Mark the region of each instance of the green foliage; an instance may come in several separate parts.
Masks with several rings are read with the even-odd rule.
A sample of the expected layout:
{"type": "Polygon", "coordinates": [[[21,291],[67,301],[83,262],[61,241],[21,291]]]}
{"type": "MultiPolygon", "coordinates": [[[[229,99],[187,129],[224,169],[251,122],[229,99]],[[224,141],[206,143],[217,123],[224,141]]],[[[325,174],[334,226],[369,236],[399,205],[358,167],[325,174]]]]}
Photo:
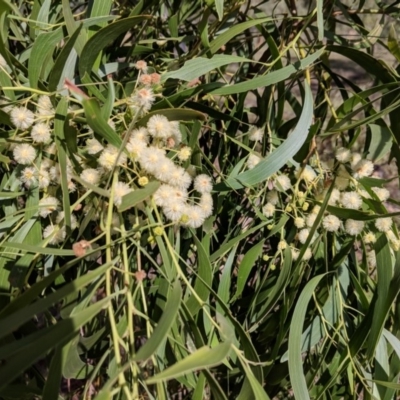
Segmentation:
{"type": "Polygon", "coordinates": [[[0,0],[0,326],[0,397],[6,399],[40,398],[46,399],[291,399],[394,399],[400,392],[400,325],[399,320],[400,242],[396,221],[400,204],[393,196],[394,173],[381,177],[376,171],[392,160],[400,163],[399,75],[398,6],[364,1],[309,2],[159,1],[94,0],[90,2],[37,0],[31,2],[0,0]],[[351,67],[364,78],[361,83],[347,71],[351,67]]]}

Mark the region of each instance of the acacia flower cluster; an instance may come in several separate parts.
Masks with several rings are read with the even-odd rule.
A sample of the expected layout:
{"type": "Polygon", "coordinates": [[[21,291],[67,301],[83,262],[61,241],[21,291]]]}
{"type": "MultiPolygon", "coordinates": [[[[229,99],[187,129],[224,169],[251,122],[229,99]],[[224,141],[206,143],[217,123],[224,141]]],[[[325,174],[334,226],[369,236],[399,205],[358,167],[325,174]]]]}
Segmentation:
{"type": "MultiPolygon", "coordinates": [[[[375,260],[374,245],[377,235],[385,234],[393,251],[400,250],[400,242],[395,225],[391,217],[383,217],[375,214],[374,202],[383,203],[389,199],[390,195],[388,190],[382,186],[370,186],[371,182],[380,183],[377,179],[368,181],[364,179],[370,177],[374,171],[374,163],[366,158],[361,154],[342,147],[335,152],[336,165],[326,165],[313,159],[309,165],[298,166],[292,169],[277,173],[269,179],[265,186],[261,209],[263,215],[269,223],[268,228],[272,229],[286,218],[285,228],[281,232],[281,241],[285,241],[292,251],[292,256],[295,261],[299,257],[301,246],[307,245],[302,260],[309,260],[313,255],[313,251],[325,236],[334,234],[340,237],[350,237],[363,242],[367,251],[366,260],[369,266],[374,266],[375,260]],[[326,210],[318,217],[322,203],[327,202],[326,210]],[[361,215],[370,215],[370,218],[360,218],[361,215]],[[327,180],[327,175],[334,177],[327,180]],[[286,237],[293,237],[290,242],[286,237]],[[348,210],[344,214],[341,209],[348,210]],[[347,218],[342,218],[347,213],[347,218]],[[314,234],[310,236],[312,229],[314,234]]],[[[249,169],[253,168],[263,158],[250,154],[246,164],[249,169]]],[[[256,141],[260,139],[252,129],[249,134],[250,139],[256,141]]],[[[282,252],[282,246],[277,250],[282,252]]]]}
{"type": "MultiPolygon", "coordinates": [[[[67,154],[65,170],[61,166],[54,131],[55,108],[58,98],[44,95],[27,99],[20,105],[1,107],[8,112],[15,130],[10,149],[11,157],[17,166],[16,173],[22,189],[29,191],[37,188],[39,192],[38,214],[43,221],[43,237],[51,245],[56,245],[65,241],[68,234],[78,228],[80,222],[96,221],[106,218],[108,207],[108,199],[97,195],[90,187],[97,187],[109,194],[115,207],[119,207],[125,195],[145,187],[152,181],[159,181],[159,187],[152,195],[152,207],[159,207],[167,221],[184,227],[199,228],[213,212],[212,180],[208,175],[200,173],[196,176],[195,169],[186,170],[193,150],[182,141],[180,121],[171,121],[163,114],[152,114],[145,125],[134,126],[136,121],[149,112],[156,98],[160,83],[160,75],[148,72],[147,64],[141,60],[135,65],[139,72],[137,85],[130,97],[125,99],[126,109],[117,109],[108,122],[116,134],[124,138],[124,148],[118,148],[104,140],[102,136],[80,121],[75,121],[74,116],[79,106],[75,103],[70,103],[69,118],[70,127],[82,133],[76,139],[77,152],[67,154]],[[69,193],[71,204],[81,197],[85,198],[66,219],[62,207],[65,190],[69,193]],[[118,168],[118,182],[112,179],[113,173],[118,168]]],[[[113,233],[119,229],[121,218],[114,211],[113,222],[113,233]]],[[[129,209],[123,219],[133,221],[133,211],[129,209]]]]}

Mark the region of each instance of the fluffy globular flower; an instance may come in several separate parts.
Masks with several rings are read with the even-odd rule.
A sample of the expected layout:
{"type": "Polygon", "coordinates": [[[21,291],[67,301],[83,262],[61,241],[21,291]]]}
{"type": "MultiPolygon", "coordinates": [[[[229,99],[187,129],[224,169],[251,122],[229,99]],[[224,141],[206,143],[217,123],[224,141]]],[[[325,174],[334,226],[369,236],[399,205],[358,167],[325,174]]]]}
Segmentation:
{"type": "Polygon", "coordinates": [[[295,248],[291,248],[292,260],[295,261],[298,259],[300,251],[299,250],[295,248]]]}
{"type": "Polygon", "coordinates": [[[341,147],[336,150],[335,155],[336,159],[341,163],[345,163],[350,161],[351,156],[351,152],[349,149],[342,147],[341,147]]]}
{"type": "Polygon", "coordinates": [[[328,203],[330,205],[336,205],[337,203],[340,199],[341,194],[339,190],[337,188],[333,188],[333,189],[330,196],[328,203]]]}
{"type": "Polygon", "coordinates": [[[165,157],[164,157],[156,164],[154,164],[154,167],[148,172],[151,172],[158,180],[163,181],[168,181],[172,174],[175,172],[176,168],[175,164],[169,158],[165,157]]]}
{"type": "Polygon", "coordinates": [[[387,189],[383,188],[376,187],[372,187],[372,189],[376,195],[381,201],[385,201],[390,197],[390,193],[387,189]]]}
{"type": "Polygon", "coordinates": [[[135,63],[135,68],[144,73],[148,72],[147,71],[147,64],[144,60],[140,60],[135,63]]]}
{"type": "Polygon", "coordinates": [[[339,218],[333,215],[328,215],[324,217],[322,225],[326,230],[331,232],[335,232],[339,229],[340,225],[340,221],[339,218]]]}
{"type": "Polygon", "coordinates": [[[173,190],[172,186],[166,184],[162,184],[155,192],[153,195],[153,197],[155,204],[162,207],[163,206],[167,204],[172,195],[173,190]]]}
{"type": "Polygon", "coordinates": [[[180,144],[182,140],[182,134],[180,129],[180,125],[179,121],[170,121],[170,125],[171,131],[170,137],[167,139],[172,141],[171,144],[173,144],[173,145],[169,147],[172,147],[176,146],[180,144]]]}
{"type": "Polygon", "coordinates": [[[247,165],[248,169],[253,169],[261,160],[261,158],[254,154],[250,154],[247,161],[247,165]]]}
{"type": "Polygon", "coordinates": [[[268,218],[273,216],[275,212],[275,205],[272,204],[272,203],[268,203],[264,205],[262,209],[262,212],[264,216],[268,217],[268,218]]]}
{"type": "Polygon", "coordinates": [[[305,168],[298,170],[296,176],[297,174],[298,179],[302,179],[307,183],[311,183],[317,176],[315,172],[311,167],[307,165],[305,168]]]}
{"type": "Polygon", "coordinates": [[[47,143],[51,138],[50,128],[47,124],[43,123],[38,123],[33,126],[33,127],[31,131],[31,136],[34,142],[39,143],[47,143]]]}
{"type": "Polygon", "coordinates": [[[359,221],[351,219],[347,219],[345,223],[345,231],[350,235],[355,236],[361,233],[364,228],[365,224],[363,221],[359,221]]]}
{"type": "Polygon", "coordinates": [[[174,170],[169,177],[167,181],[169,184],[175,187],[186,190],[190,185],[192,181],[192,179],[188,173],[184,169],[179,167],[175,167],[174,170]]]}
{"type": "Polygon", "coordinates": [[[121,205],[122,201],[122,197],[127,194],[133,191],[133,189],[129,187],[129,185],[123,182],[117,182],[114,187],[114,204],[117,206],[121,205]]]}
{"type": "Polygon", "coordinates": [[[137,129],[135,129],[133,130],[130,137],[130,140],[141,141],[147,143],[149,142],[149,134],[146,128],[145,127],[141,127],[137,129]]]}
{"type": "Polygon", "coordinates": [[[40,189],[44,189],[48,187],[50,185],[50,181],[51,181],[49,172],[44,168],[41,168],[39,172],[38,178],[39,182],[39,187],[40,189]]]}
{"type": "Polygon", "coordinates": [[[309,231],[309,230],[305,228],[301,230],[300,230],[298,234],[298,239],[303,245],[306,242],[310,232],[309,231]]]}
{"type": "Polygon", "coordinates": [[[276,206],[279,202],[279,196],[277,191],[276,190],[272,190],[267,192],[266,198],[268,202],[276,206]]]}
{"type": "Polygon", "coordinates": [[[150,75],[152,80],[152,84],[156,84],[160,83],[161,79],[161,75],[157,73],[153,73],[150,75]]]}
{"type": "Polygon", "coordinates": [[[69,193],[74,193],[76,190],[76,185],[72,180],[68,180],[67,185],[69,193]]]}
{"type": "MultiPolygon", "coordinates": [[[[55,164],[55,165],[51,167],[49,171],[51,180],[56,183],[60,183],[61,181],[61,168],[59,164],[55,164]]],[[[71,179],[71,172],[70,168],[67,167],[67,172],[66,170],[67,176],[67,180],[71,179]]]]}
{"type": "Polygon", "coordinates": [[[142,112],[146,112],[150,110],[151,107],[155,100],[155,97],[152,90],[149,88],[141,88],[143,89],[136,90],[131,97],[130,103],[133,110],[141,110],[142,112]]]}
{"type": "Polygon", "coordinates": [[[35,116],[34,115],[31,111],[24,107],[16,107],[12,109],[10,113],[10,117],[11,121],[15,127],[22,130],[26,130],[27,129],[33,124],[35,116]]]}
{"type": "Polygon", "coordinates": [[[41,95],[38,99],[38,106],[37,111],[39,115],[43,116],[50,117],[54,116],[55,112],[54,108],[53,107],[49,96],[45,95],[41,95]]]}
{"type": "Polygon", "coordinates": [[[296,217],[294,220],[294,224],[297,228],[302,229],[300,228],[304,228],[305,224],[305,220],[304,219],[300,217],[296,217]]]}
{"type": "Polygon", "coordinates": [[[344,192],[346,193],[342,193],[341,200],[343,207],[356,210],[360,208],[362,204],[362,200],[360,196],[355,192],[344,192]]]}
{"type": "Polygon", "coordinates": [[[137,158],[142,157],[140,156],[144,153],[143,152],[147,147],[147,145],[145,141],[139,140],[132,138],[130,138],[126,146],[127,151],[129,152],[132,157],[137,158]]]}
{"type": "Polygon", "coordinates": [[[302,259],[308,261],[306,260],[310,260],[311,259],[313,255],[311,249],[309,248],[307,248],[304,254],[302,259]]]}
{"type": "Polygon", "coordinates": [[[187,146],[184,146],[178,151],[177,155],[179,160],[182,161],[187,161],[190,157],[192,152],[191,148],[187,146]]]}
{"type": "Polygon", "coordinates": [[[312,213],[309,214],[306,219],[306,224],[308,227],[312,227],[313,226],[315,221],[317,217],[317,214],[312,212],[312,213]]]}
{"type": "Polygon", "coordinates": [[[176,203],[185,204],[188,198],[188,192],[185,190],[184,190],[174,187],[171,186],[172,192],[171,190],[171,195],[169,199],[169,201],[176,203]]]}
{"type": "Polygon", "coordinates": [[[364,235],[363,240],[365,244],[372,244],[376,242],[376,237],[374,233],[370,232],[368,232],[368,233],[364,235]]]}
{"type": "Polygon", "coordinates": [[[186,219],[184,225],[193,228],[198,228],[204,223],[205,219],[204,213],[201,207],[200,207],[196,205],[187,205],[183,213],[184,214],[186,219]]]}
{"type": "Polygon", "coordinates": [[[249,139],[252,141],[261,142],[263,138],[264,134],[264,130],[261,128],[259,128],[254,126],[249,130],[248,135],[249,139]]]}
{"type": "MultiPolygon", "coordinates": [[[[76,217],[74,214],[70,214],[71,229],[73,230],[77,228],[78,226],[78,222],[76,217]]],[[[60,224],[62,221],[64,226],[65,224],[65,215],[64,211],[60,211],[62,212],[59,212],[56,218],[56,223],[59,224],[60,224]]]]}
{"type": "Polygon", "coordinates": [[[374,169],[374,165],[371,161],[363,159],[356,164],[352,167],[353,171],[354,171],[353,176],[357,179],[370,176],[373,173],[374,169]]]}
{"type": "Polygon", "coordinates": [[[203,211],[205,218],[209,217],[212,213],[213,209],[213,202],[212,197],[210,193],[204,193],[201,197],[199,204],[199,206],[203,211]]]}
{"type": "Polygon", "coordinates": [[[291,188],[291,183],[289,177],[285,175],[279,175],[275,178],[274,182],[274,186],[276,190],[285,192],[286,191],[291,188]]]}
{"type": "Polygon", "coordinates": [[[166,158],[165,153],[165,151],[154,146],[150,146],[143,149],[143,150],[139,156],[139,161],[142,167],[142,168],[151,173],[152,173],[157,169],[157,165],[161,162],[166,158]]]}
{"type": "Polygon", "coordinates": [[[144,85],[151,85],[152,83],[152,79],[151,75],[147,74],[144,74],[140,76],[140,83],[144,85]]]}
{"type": "Polygon", "coordinates": [[[361,153],[355,152],[351,154],[350,160],[350,164],[352,168],[361,161],[362,157],[361,153]]]}
{"type": "Polygon", "coordinates": [[[319,205],[315,205],[312,210],[311,213],[316,215],[317,214],[318,214],[321,208],[319,205]]]}
{"type": "Polygon", "coordinates": [[[111,170],[115,165],[118,165],[125,164],[127,160],[127,155],[123,152],[122,151],[118,158],[119,150],[119,149],[111,145],[108,145],[103,151],[100,156],[98,160],[98,161],[100,165],[101,166],[107,170],[111,170]]]}
{"type": "Polygon", "coordinates": [[[149,120],[147,124],[147,129],[150,135],[154,137],[154,138],[158,138],[165,139],[169,137],[171,133],[171,126],[169,121],[165,116],[161,115],[153,115],[149,120]]]}
{"type": "Polygon", "coordinates": [[[379,218],[375,220],[375,227],[381,232],[387,232],[391,229],[392,223],[392,219],[389,217],[385,217],[387,218],[379,218]]]}
{"type": "Polygon", "coordinates": [[[32,185],[37,184],[37,170],[33,167],[25,167],[21,172],[20,180],[25,186],[25,187],[29,189],[32,185]]]}
{"type": "Polygon", "coordinates": [[[51,245],[55,245],[60,243],[64,241],[66,236],[66,231],[64,227],[60,228],[59,228],[55,225],[49,225],[44,229],[43,234],[43,238],[47,238],[50,237],[49,244],[51,245]]]}
{"type": "Polygon", "coordinates": [[[89,139],[86,141],[86,145],[88,153],[93,155],[98,153],[104,149],[104,148],[98,140],[94,139],[89,139]]]}
{"type": "Polygon", "coordinates": [[[87,168],[89,169],[84,169],[80,175],[81,179],[88,183],[93,185],[97,185],[99,183],[100,179],[100,173],[98,170],[91,168],[87,168]]]}
{"type": "Polygon", "coordinates": [[[194,180],[194,189],[200,193],[210,193],[212,190],[212,182],[210,177],[204,174],[199,174],[194,180]]]}
{"type": "Polygon", "coordinates": [[[49,197],[42,198],[39,202],[39,215],[44,218],[51,214],[53,212],[57,210],[59,205],[59,202],[55,197],[51,196],[47,196],[49,197]]]}
{"type": "Polygon", "coordinates": [[[178,222],[182,217],[186,206],[182,203],[176,202],[167,201],[165,205],[163,207],[163,212],[167,219],[171,220],[173,222],[178,222]]]}
{"type": "Polygon", "coordinates": [[[17,163],[25,165],[30,164],[35,160],[36,156],[36,151],[34,147],[28,144],[19,144],[14,148],[13,153],[14,158],[17,163]]]}
{"type": "Polygon", "coordinates": [[[376,267],[376,256],[375,251],[369,251],[366,255],[366,257],[367,263],[370,268],[372,268],[376,267]]]}
{"type": "Polygon", "coordinates": [[[287,242],[285,240],[281,240],[278,244],[277,246],[278,250],[282,251],[283,250],[287,248],[287,242]]]}

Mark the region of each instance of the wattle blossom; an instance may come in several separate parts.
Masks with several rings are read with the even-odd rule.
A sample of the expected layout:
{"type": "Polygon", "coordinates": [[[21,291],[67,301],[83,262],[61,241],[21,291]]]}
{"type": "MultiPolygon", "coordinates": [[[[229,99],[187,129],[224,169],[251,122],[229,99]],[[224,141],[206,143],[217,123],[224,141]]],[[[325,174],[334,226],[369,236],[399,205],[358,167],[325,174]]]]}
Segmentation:
{"type": "Polygon", "coordinates": [[[25,130],[29,128],[33,124],[35,117],[32,111],[24,107],[16,107],[11,110],[10,115],[11,122],[13,123],[15,127],[21,130],[25,130]]]}

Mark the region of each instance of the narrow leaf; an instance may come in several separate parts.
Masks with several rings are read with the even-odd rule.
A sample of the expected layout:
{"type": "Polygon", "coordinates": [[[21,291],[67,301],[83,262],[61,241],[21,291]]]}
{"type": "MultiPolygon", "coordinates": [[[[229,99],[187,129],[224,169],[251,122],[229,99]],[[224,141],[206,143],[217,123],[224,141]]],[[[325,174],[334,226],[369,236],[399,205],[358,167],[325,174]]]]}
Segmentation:
{"type": "Polygon", "coordinates": [[[41,33],[37,38],[34,43],[32,48],[31,55],[29,59],[28,70],[30,86],[33,88],[37,88],[40,77],[41,72],[44,66],[43,61],[54,51],[55,47],[63,38],[63,32],[61,28],[58,28],[57,30],[45,33],[41,33]]]}
{"type": "Polygon", "coordinates": [[[22,364],[26,369],[56,346],[65,343],[77,333],[83,325],[89,321],[109,303],[110,299],[106,298],[96,303],[73,317],[67,318],[50,327],[40,331],[40,335],[33,334],[17,341],[20,345],[19,351],[8,355],[9,346],[4,346],[0,348],[0,356],[3,360],[3,364],[0,367],[0,374],[2,378],[0,385],[0,389],[4,388],[7,384],[13,381],[18,375],[22,373],[21,368],[22,364]]]}
{"type": "Polygon", "coordinates": [[[85,75],[89,76],[98,55],[107,45],[114,41],[123,33],[124,33],[130,29],[135,25],[147,20],[151,18],[151,16],[136,16],[132,17],[129,17],[112,23],[101,29],[88,40],[83,49],[80,60],[79,67],[80,76],[84,77],[85,75]]]}
{"type": "Polygon", "coordinates": [[[217,68],[233,63],[252,62],[252,60],[245,58],[236,56],[221,54],[217,54],[210,59],[201,57],[192,59],[186,62],[183,67],[175,71],[169,72],[162,75],[162,81],[165,81],[170,78],[175,79],[179,79],[185,81],[190,81],[203,75],[217,68]]]}
{"type": "Polygon", "coordinates": [[[160,185],[160,181],[152,181],[147,184],[144,188],[135,190],[127,194],[122,197],[121,205],[118,208],[119,211],[122,212],[130,208],[147,199],[158,189],[160,185]]]}
{"type": "Polygon", "coordinates": [[[298,152],[304,143],[306,141],[311,124],[313,115],[313,101],[311,91],[309,85],[305,82],[305,95],[303,109],[298,124],[294,130],[285,141],[285,142],[253,168],[252,170],[244,172],[238,175],[236,179],[245,186],[252,186],[264,181],[281,168],[298,152]]]}
{"type": "Polygon", "coordinates": [[[114,131],[108,124],[102,115],[99,104],[95,98],[91,98],[89,99],[83,99],[82,102],[85,111],[85,115],[88,123],[91,128],[105,139],[112,145],[118,148],[122,145],[122,140],[114,131]]]}
{"type": "Polygon", "coordinates": [[[270,72],[264,76],[260,76],[249,80],[248,81],[222,87],[211,92],[212,95],[227,95],[247,92],[251,90],[255,90],[262,87],[266,87],[283,81],[289,78],[293,74],[302,71],[318,60],[325,50],[325,48],[321,48],[321,49],[303,59],[281,69],[270,72]]]}
{"type": "Polygon", "coordinates": [[[166,338],[174,322],[179,310],[182,296],[182,292],[179,281],[176,281],[164,309],[169,311],[163,313],[157,326],[148,340],[139,350],[133,359],[136,361],[146,360],[150,358],[162,344],[166,338]]]}
{"type": "Polygon", "coordinates": [[[301,352],[303,327],[309,301],[310,301],[315,289],[325,275],[316,276],[307,283],[300,296],[295,308],[290,326],[288,349],[289,355],[289,373],[295,398],[306,400],[310,400],[310,397],[306,381],[303,370],[303,361],[301,352]]]}
{"type": "Polygon", "coordinates": [[[228,341],[227,343],[222,343],[213,348],[205,346],[197,350],[182,360],[146,381],[146,383],[151,384],[158,382],[162,382],[179,377],[187,373],[206,368],[209,368],[221,364],[228,355],[230,350],[231,345],[228,341]]]}
{"type": "Polygon", "coordinates": [[[227,43],[234,37],[248,29],[257,25],[260,25],[267,21],[271,21],[270,17],[266,18],[256,19],[237,24],[230,27],[230,28],[220,35],[210,43],[209,49],[212,54],[216,53],[223,46],[227,43]]]}
{"type": "Polygon", "coordinates": [[[246,283],[249,275],[257,259],[260,255],[264,244],[264,239],[251,248],[245,255],[242,260],[239,266],[237,276],[237,286],[236,291],[234,295],[231,300],[231,302],[235,301],[242,293],[246,283]]]}

